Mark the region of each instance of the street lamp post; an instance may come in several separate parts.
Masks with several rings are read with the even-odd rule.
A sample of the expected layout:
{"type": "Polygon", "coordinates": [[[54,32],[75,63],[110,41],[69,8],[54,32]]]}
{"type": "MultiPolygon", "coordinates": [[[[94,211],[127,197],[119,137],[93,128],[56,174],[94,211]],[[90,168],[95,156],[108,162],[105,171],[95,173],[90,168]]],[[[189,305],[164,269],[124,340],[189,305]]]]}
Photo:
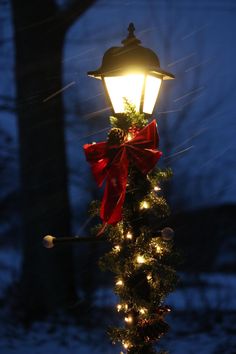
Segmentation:
{"type": "Polygon", "coordinates": [[[169,326],[165,321],[165,317],[170,311],[169,307],[163,304],[163,300],[174,289],[177,282],[177,277],[175,269],[176,255],[173,246],[174,231],[165,225],[170,211],[164,198],[159,195],[160,185],[171,176],[169,171],[153,170],[162,154],[158,149],[159,141],[156,121],[148,122],[148,118],[152,115],[157,99],[161,84],[163,80],[174,79],[174,75],[161,69],[159,59],[153,51],[140,45],[140,41],[134,35],[135,26],[131,23],[128,29],[129,33],[127,38],[122,41],[123,46],[109,48],[104,55],[101,67],[97,70],[88,72],[89,76],[102,80],[115,117],[111,119],[112,127],[108,134],[107,141],[84,145],[85,156],[90,165],[97,184],[101,187],[105,182],[105,190],[101,204],[94,213],[100,215],[102,222],[95,237],[84,237],[58,238],[48,235],[44,237],[44,244],[47,249],[66,242],[80,242],[95,241],[104,239],[110,242],[112,246],[110,251],[101,259],[101,266],[115,273],[115,291],[119,298],[117,306],[117,311],[124,314],[125,328],[111,328],[110,335],[114,342],[120,342],[128,354],[158,354],[153,345],[168,331],[169,326]]]}
{"type": "Polygon", "coordinates": [[[162,69],[157,55],[150,49],[143,47],[134,34],[134,26],[131,22],[128,28],[129,34],[122,42],[123,46],[110,48],[104,54],[101,67],[94,71],[89,71],[88,75],[94,78],[102,80],[106,93],[115,117],[111,117],[112,128],[108,134],[107,141],[93,144],[83,145],[87,161],[90,163],[95,180],[100,187],[105,180],[105,189],[100,209],[100,216],[103,223],[98,235],[104,234],[113,246],[111,250],[102,260],[103,266],[116,274],[115,291],[119,298],[117,311],[124,314],[125,328],[114,328],[110,333],[113,342],[121,342],[127,354],[152,354],[157,353],[153,346],[168,330],[168,325],[165,321],[165,315],[171,311],[162,301],[175,286],[177,279],[174,262],[169,262],[170,255],[174,255],[173,246],[173,230],[167,226],[161,230],[168,215],[168,206],[165,200],[157,194],[160,189],[159,184],[169,176],[164,172],[151,174],[162,153],[158,149],[159,139],[155,120],[148,124],[148,118],[152,115],[158,96],[162,81],[174,79],[174,75],[162,69]]]}
{"type": "Polygon", "coordinates": [[[104,54],[101,67],[94,71],[89,71],[88,75],[94,78],[102,80],[107,95],[115,115],[123,114],[125,110],[125,100],[134,105],[137,112],[152,115],[157,99],[162,81],[167,80],[174,79],[174,75],[160,68],[160,62],[158,56],[150,49],[140,46],[141,42],[134,34],[135,28],[132,22],[128,28],[129,33],[126,39],[122,41],[123,47],[113,47],[107,50],[104,54]]]}

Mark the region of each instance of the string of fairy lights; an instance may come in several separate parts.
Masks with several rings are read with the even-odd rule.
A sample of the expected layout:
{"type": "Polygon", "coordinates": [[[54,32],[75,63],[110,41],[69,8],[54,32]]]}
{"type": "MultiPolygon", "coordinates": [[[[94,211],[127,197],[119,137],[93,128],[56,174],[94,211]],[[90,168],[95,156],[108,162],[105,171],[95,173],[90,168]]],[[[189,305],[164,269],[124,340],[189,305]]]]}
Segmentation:
{"type": "MultiPolygon", "coordinates": [[[[173,228],[166,227],[160,231],[160,237],[154,237],[150,240],[149,245],[150,249],[154,252],[155,256],[148,256],[143,254],[139,251],[133,255],[133,263],[135,267],[141,267],[144,265],[150,264],[151,262],[156,261],[156,257],[162,257],[165,253],[170,251],[168,241],[172,241],[174,234],[173,228]]],[[[138,315],[139,319],[146,321],[145,320],[148,315],[149,309],[143,306],[140,306],[137,313],[133,317],[131,306],[126,302],[121,301],[116,305],[116,309],[119,313],[121,312],[125,314],[123,319],[126,326],[132,326],[136,320],[138,315]]],[[[151,209],[152,205],[150,200],[146,198],[139,203],[139,210],[147,209],[151,209]]],[[[131,230],[129,230],[124,234],[122,228],[121,230],[123,234],[121,240],[131,241],[135,239],[134,235],[133,235],[131,230]]],[[[121,288],[125,286],[125,277],[120,276],[116,278],[115,286],[118,288],[121,288]]],[[[120,244],[118,243],[113,247],[113,251],[117,254],[122,251],[122,241],[120,244]]],[[[127,350],[132,347],[132,343],[127,340],[123,340],[122,344],[125,350],[127,350]]],[[[146,278],[150,285],[151,285],[153,281],[153,277],[151,272],[147,272],[146,278]]],[[[161,187],[154,185],[152,192],[156,196],[157,193],[161,191],[161,187]]],[[[170,308],[166,307],[165,310],[166,313],[170,312],[170,308]]],[[[121,354],[125,354],[122,351],[121,354]]]]}

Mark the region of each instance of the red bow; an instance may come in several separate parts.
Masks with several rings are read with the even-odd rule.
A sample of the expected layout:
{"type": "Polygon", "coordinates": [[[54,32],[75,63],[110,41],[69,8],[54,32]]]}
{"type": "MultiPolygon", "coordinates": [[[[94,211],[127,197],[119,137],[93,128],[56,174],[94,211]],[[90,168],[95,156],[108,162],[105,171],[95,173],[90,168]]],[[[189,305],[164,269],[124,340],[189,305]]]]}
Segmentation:
{"type": "Polygon", "coordinates": [[[131,162],[145,175],[153,168],[160,157],[162,153],[157,150],[159,140],[155,120],[153,120],[150,124],[145,127],[131,140],[127,141],[120,145],[110,145],[106,142],[84,145],[84,150],[87,160],[91,165],[93,175],[98,185],[100,187],[106,178],[106,184],[100,212],[100,216],[103,222],[114,225],[122,219],[122,208],[125,198],[129,163],[131,162]]]}

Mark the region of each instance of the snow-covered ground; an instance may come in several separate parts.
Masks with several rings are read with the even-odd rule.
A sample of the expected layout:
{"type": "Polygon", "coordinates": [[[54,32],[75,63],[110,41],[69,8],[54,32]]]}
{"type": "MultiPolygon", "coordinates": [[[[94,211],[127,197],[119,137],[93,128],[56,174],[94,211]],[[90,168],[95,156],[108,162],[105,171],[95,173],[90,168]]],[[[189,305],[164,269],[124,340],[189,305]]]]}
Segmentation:
{"type": "MultiPolygon", "coordinates": [[[[171,329],[168,335],[160,341],[160,346],[169,350],[171,354],[236,354],[236,348],[236,278],[236,274],[227,274],[203,274],[192,277],[182,274],[181,278],[183,283],[175,293],[171,294],[167,300],[173,311],[169,318],[171,329]]],[[[34,323],[31,328],[25,328],[10,315],[8,309],[8,299],[4,296],[6,288],[17,280],[18,272],[21,260],[20,252],[8,248],[0,250],[0,354],[7,354],[82,354],[105,354],[120,353],[120,348],[111,345],[106,334],[106,324],[116,321],[116,314],[111,320],[108,309],[115,306],[116,298],[110,289],[97,290],[95,304],[98,311],[95,316],[103,316],[103,320],[99,321],[99,328],[94,326],[85,328],[60,314],[56,317],[51,318],[47,321],[34,323]]]]}

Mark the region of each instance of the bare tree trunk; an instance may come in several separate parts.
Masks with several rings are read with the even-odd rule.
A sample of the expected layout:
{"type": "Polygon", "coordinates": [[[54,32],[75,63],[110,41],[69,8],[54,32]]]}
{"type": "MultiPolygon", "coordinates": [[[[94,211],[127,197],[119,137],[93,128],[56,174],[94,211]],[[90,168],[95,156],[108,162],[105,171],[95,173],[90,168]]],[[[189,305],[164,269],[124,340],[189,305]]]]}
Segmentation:
{"type": "Polygon", "coordinates": [[[12,0],[15,30],[15,38],[17,97],[17,101],[20,153],[22,195],[21,201],[24,225],[23,235],[24,239],[23,251],[22,290],[25,308],[30,316],[34,316],[62,306],[67,306],[73,299],[75,293],[74,289],[73,268],[70,248],[56,249],[51,251],[45,250],[42,246],[42,238],[45,234],[70,235],[70,218],[67,188],[67,177],[65,151],[63,113],[62,98],[60,94],[50,99],[45,99],[62,88],[61,71],[61,64],[64,35],[64,29],[55,21],[56,7],[53,0],[43,1],[12,0]]]}

